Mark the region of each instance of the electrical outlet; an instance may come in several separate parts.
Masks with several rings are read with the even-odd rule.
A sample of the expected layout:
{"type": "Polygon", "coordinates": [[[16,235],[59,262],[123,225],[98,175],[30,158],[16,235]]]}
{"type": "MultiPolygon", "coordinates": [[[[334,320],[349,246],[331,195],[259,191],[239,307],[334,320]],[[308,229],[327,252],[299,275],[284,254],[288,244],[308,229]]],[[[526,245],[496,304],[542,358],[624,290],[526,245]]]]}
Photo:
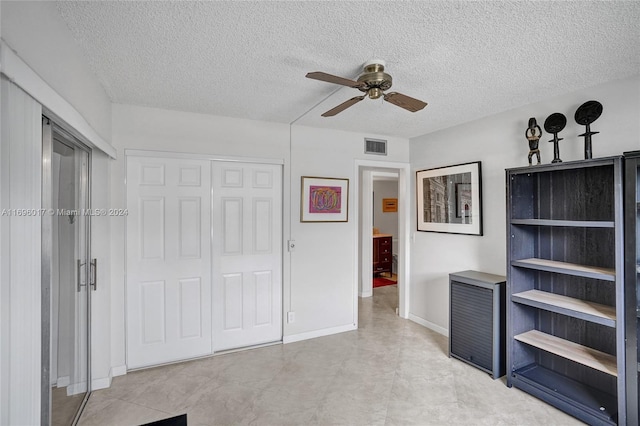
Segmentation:
{"type": "Polygon", "coordinates": [[[295,312],[291,311],[290,310],[287,314],[287,322],[290,323],[294,323],[295,321],[295,312]]]}

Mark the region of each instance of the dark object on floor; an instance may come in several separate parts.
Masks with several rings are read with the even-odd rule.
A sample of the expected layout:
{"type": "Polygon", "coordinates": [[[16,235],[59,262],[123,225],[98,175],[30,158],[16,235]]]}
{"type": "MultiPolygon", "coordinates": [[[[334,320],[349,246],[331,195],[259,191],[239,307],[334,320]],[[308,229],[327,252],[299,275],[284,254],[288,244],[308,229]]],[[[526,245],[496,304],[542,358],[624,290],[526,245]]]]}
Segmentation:
{"type": "Polygon", "coordinates": [[[380,277],[374,277],[373,280],[373,288],[391,285],[395,285],[398,283],[397,282],[386,278],[380,277]]]}
{"type": "Polygon", "coordinates": [[[545,120],[544,127],[545,131],[554,135],[553,139],[548,142],[554,142],[554,158],[551,163],[557,163],[562,161],[559,157],[559,147],[558,142],[564,138],[558,138],[557,133],[563,130],[566,125],[566,118],[563,114],[559,113],[553,113],[545,120]]]}
{"type": "Polygon", "coordinates": [[[505,375],[506,369],[506,301],[505,297],[506,277],[477,271],[468,270],[449,274],[449,355],[489,373],[494,380],[505,375]]]}
{"type": "Polygon", "coordinates": [[[597,134],[600,132],[592,132],[590,129],[590,124],[597,120],[602,113],[603,108],[600,102],[592,100],[584,103],[577,109],[574,117],[577,124],[584,125],[586,126],[586,132],[578,136],[585,137],[585,159],[592,159],[592,144],[591,135],[597,134]]]}
{"type": "Polygon", "coordinates": [[[142,425],[140,426],[187,426],[187,414],[183,414],[177,416],[165,419],[160,420],[142,425]]]}

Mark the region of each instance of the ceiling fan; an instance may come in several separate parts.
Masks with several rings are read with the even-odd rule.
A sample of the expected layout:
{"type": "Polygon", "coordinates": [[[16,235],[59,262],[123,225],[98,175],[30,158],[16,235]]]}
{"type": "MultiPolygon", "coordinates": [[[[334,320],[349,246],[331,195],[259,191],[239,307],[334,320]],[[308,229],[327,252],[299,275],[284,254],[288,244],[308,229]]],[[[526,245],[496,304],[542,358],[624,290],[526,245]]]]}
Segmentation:
{"type": "Polygon", "coordinates": [[[365,95],[354,97],[331,109],[322,114],[323,117],[333,116],[341,112],[351,106],[361,101],[367,96],[371,99],[377,99],[381,97],[388,102],[412,112],[417,112],[425,107],[427,103],[397,92],[383,93],[392,86],[392,77],[388,74],[384,72],[385,61],[378,59],[368,61],[364,64],[363,73],[355,80],[345,78],[336,76],[322,72],[311,72],[306,74],[307,79],[308,78],[355,88],[365,93],[365,95]]]}

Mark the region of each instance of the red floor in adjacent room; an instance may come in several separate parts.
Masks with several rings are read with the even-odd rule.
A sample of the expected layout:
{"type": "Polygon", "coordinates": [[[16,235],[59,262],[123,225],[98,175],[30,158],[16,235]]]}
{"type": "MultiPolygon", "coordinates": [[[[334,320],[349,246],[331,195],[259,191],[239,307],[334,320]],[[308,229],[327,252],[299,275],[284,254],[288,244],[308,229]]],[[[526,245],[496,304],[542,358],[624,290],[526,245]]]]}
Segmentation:
{"type": "Polygon", "coordinates": [[[374,277],[373,280],[373,288],[391,285],[396,285],[397,281],[382,277],[374,277]]]}

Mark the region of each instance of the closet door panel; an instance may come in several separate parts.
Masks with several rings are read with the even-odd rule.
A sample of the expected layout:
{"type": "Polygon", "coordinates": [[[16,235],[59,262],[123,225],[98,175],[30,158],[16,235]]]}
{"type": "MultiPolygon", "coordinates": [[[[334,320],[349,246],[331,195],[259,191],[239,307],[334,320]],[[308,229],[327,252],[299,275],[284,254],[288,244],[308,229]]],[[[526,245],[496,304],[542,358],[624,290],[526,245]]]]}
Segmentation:
{"type": "Polygon", "coordinates": [[[127,265],[126,291],[127,303],[127,368],[138,368],[206,355],[212,353],[211,316],[211,256],[209,232],[211,228],[211,205],[210,162],[206,160],[129,156],[127,160],[127,265]]]}
{"type": "Polygon", "coordinates": [[[213,198],[213,316],[214,350],[225,350],[282,340],[282,166],[262,164],[214,162],[212,172],[213,198]]]}

